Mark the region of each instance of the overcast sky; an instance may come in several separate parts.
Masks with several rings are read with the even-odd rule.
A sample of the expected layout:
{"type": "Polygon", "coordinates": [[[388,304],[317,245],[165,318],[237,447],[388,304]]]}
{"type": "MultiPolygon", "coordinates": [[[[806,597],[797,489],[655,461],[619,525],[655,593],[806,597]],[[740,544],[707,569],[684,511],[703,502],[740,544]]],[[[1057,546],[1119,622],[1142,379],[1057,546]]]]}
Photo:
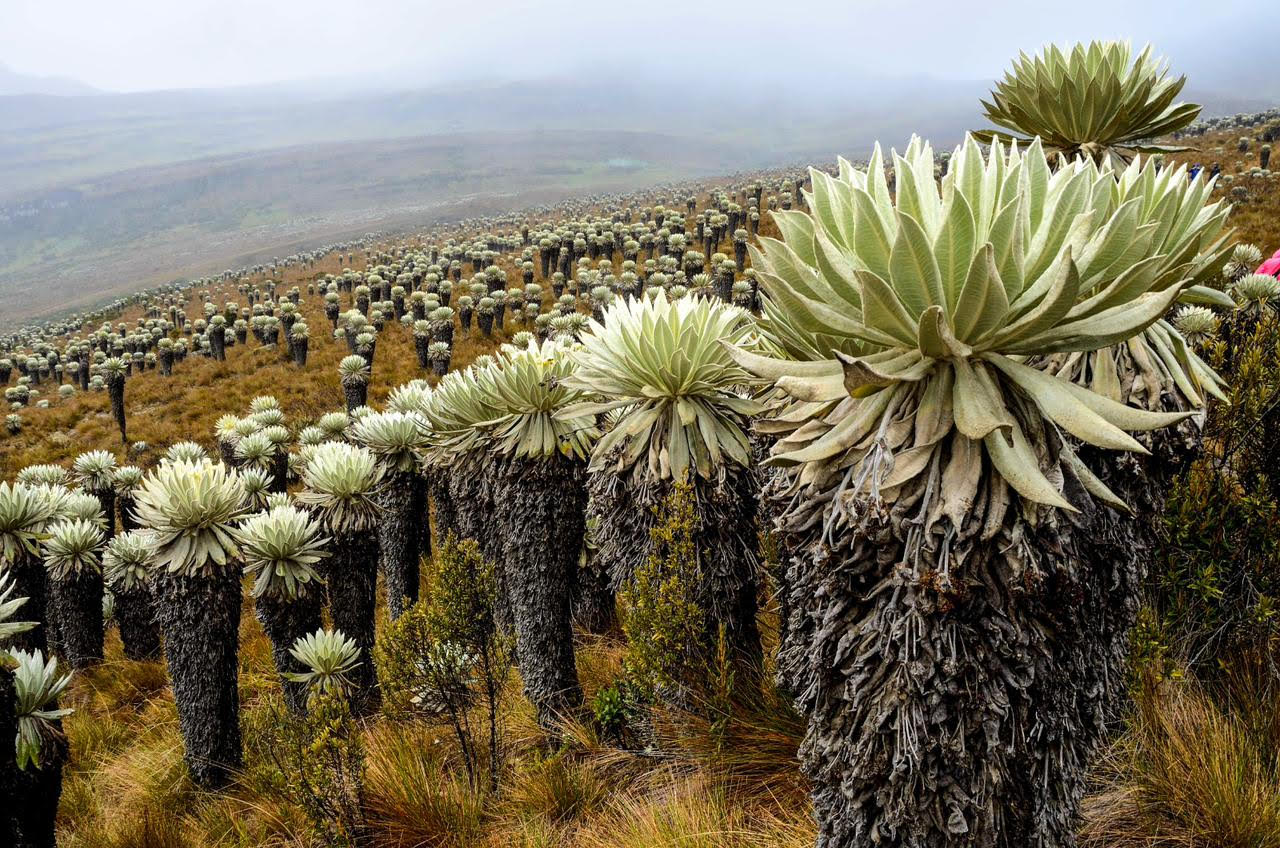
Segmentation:
{"type": "Polygon", "coordinates": [[[731,64],[781,84],[844,73],[923,74],[952,78],[980,79],[995,77],[1019,48],[1033,50],[1044,43],[1119,36],[1153,44],[1181,70],[1227,67],[1253,59],[1280,75],[1280,27],[1275,0],[1082,0],[1062,5],[1023,0],[767,0],[628,0],[602,3],[579,0],[71,0],[0,0],[0,62],[26,74],[67,76],[114,91],[244,85],[339,76],[422,83],[460,78],[521,78],[592,71],[651,73],[664,69],[713,86],[733,79],[719,71],[731,64]]]}

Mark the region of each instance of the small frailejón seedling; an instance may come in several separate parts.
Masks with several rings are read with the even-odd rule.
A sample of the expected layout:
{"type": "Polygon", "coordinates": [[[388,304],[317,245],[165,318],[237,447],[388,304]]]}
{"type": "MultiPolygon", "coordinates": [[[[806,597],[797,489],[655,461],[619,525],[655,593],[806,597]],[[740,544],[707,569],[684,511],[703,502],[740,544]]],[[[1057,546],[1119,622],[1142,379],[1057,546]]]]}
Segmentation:
{"type": "Polygon", "coordinates": [[[362,662],[362,652],[354,639],[345,636],[341,630],[318,629],[313,632],[298,637],[290,648],[290,654],[294,662],[302,670],[289,672],[285,675],[289,681],[299,685],[307,695],[308,699],[325,696],[350,697],[357,688],[355,681],[357,670],[362,662]]]}
{"type": "Polygon", "coordinates": [[[1206,306],[1184,306],[1173,317],[1173,323],[1178,332],[1193,349],[1216,336],[1221,321],[1214,312],[1206,306]]]}
{"type": "Polygon", "coordinates": [[[1200,250],[1215,250],[1226,208],[1203,207],[1200,181],[1159,177],[1151,164],[1118,174],[1085,158],[1052,170],[1038,141],[1024,151],[995,146],[986,159],[972,139],[956,150],[939,187],[931,148],[916,139],[893,163],[898,192],[892,197],[878,147],[865,170],[842,161],[836,178],[813,170],[812,213],[774,213],[783,240],[764,238],[752,257],[764,299],[759,350],[734,349],[734,359],[762,379],[780,401],[759,427],[774,440],[769,461],[780,469],[770,488],[785,543],[794,556],[782,590],[792,599],[779,668],[809,724],[800,759],[811,780],[822,845],[846,845],[874,837],[911,845],[1074,844],[1075,814],[1087,764],[1124,677],[1125,642],[1140,588],[1132,526],[1116,493],[1076,453],[1145,452],[1129,432],[1163,429],[1193,414],[1132,407],[1086,384],[1035,367],[1039,357],[1091,353],[1130,343],[1156,324],[1201,273],[1200,250]]]}
{"type": "Polygon", "coordinates": [[[1255,245],[1249,244],[1237,244],[1232,249],[1229,257],[1222,267],[1223,278],[1229,284],[1235,283],[1245,276],[1251,274],[1261,264],[1263,257],[1261,250],[1255,245]]]}

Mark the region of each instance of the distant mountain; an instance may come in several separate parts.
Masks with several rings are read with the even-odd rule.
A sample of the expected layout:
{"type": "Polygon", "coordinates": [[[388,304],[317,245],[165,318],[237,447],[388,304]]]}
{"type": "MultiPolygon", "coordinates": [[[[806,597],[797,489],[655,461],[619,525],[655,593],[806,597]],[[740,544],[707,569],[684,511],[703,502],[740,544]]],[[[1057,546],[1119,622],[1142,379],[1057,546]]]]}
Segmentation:
{"type": "Polygon", "coordinates": [[[50,76],[47,77],[24,75],[0,63],[0,96],[21,95],[77,96],[99,94],[99,90],[79,81],[70,78],[50,76]]]}
{"type": "Polygon", "coordinates": [[[1189,83],[1180,96],[1180,100],[1202,104],[1203,108],[1200,116],[1205,118],[1223,116],[1229,116],[1241,113],[1264,111],[1275,107],[1280,97],[1258,93],[1248,88],[1237,90],[1222,88],[1206,89],[1189,83]]]}
{"type": "Polygon", "coordinates": [[[731,145],[742,155],[733,168],[751,168],[804,160],[825,162],[836,154],[863,155],[876,138],[901,148],[914,130],[942,145],[955,143],[976,117],[977,98],[986,91],[985,83],[918,78],[848,79],[837,93],[804,87],[792,93],[775,86],[730,86],[708,98],[682,83],[635,72],[629,78],[567,77],[505,82],[426,83],[415,89],[356,92],[339,82],[213,90],[177,90],[71,97],[36,95],[0,97],[0,206],[35,193],[132,168],[175,163],[206,157],[303,145],[419,137],[438,134],[522,130],[620,130],[657,133],[731,145]]]}
{"type": "Polygon", "coordinates": [[[406,139],[318,143],[260,152],[238,153],[134,169],[52,190],[11,206],[0,200],[0,329],[34,315],[88,304],[183,276],[198,276],[386,228],[420,227],[429,222],[495,214],[594,193],[628,191],[698,176],[721,174],[738,169],[745,156],[738,145],[665,134],[602,130],[548,129],[435,134],[406,139]]]}

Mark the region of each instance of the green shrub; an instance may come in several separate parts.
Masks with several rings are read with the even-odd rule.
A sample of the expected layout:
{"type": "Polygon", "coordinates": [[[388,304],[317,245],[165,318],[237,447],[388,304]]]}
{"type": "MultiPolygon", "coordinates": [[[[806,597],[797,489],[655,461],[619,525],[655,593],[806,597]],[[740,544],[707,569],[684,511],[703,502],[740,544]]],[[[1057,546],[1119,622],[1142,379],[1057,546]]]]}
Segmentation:
{"type": "Polygon", "coordinates": [[[626,698],[623,693],[625,684],[621,681],[616,681],[598,690],[592,698],[591,707],[595,723],[605,737],[615,739],[620,737],[627,725],[630,711],[626,698]]]}
{"type": "Polygon", "coordinates": [[[474,540],[457,541],[451,534],[438,552],[428,578],[426,596],[386,628],[375,649],[375,661],[383,694],[384,710],[393,716],[436,715],[450,723],[457,738],[468,775],[475,786],[487,762],[490,790],[497,792],[503,749],[498,714],[502,692],[510,671],[513,647],[511,638],[497,630],[495,617],[498,589],[494,565],[483,557],[474,540]]]}
{"type": "Polygon", "coordinates": [[[314,693],[308,703],[308,712],[301,719],[288,712],[281,702],[275,705],[273,718],[278,733],[265,742],[267,757],[283,777],[286,794],[304,810],[315,834],[325,845],[343,848],[365,844],[366,828],[363,809],[365,754],[359,729],[353,719],[347,698],[339,691],[314,693]]]}
{"type": "MultiPolygon", "coordinates": [[[[1244,652],[1257,659],[1273,656],[1280,633],[1280,569],[1275,568],[1280,551],[1280,475],[1272,467],[1280,449],[1280,323],[1273,314],[1257,322],[1248,333],[1236,336],[1234,346],[1215,341],[1205,353],[1231,375],[1228,403],[1212,406],[1205,428],[1206,450],[1176,482],[1167,501],[1164,518],[1168,536],[1163,558],[1155,564],[1155,597],[1163,635],[1157,641],[1175,644],[1191,667],[1202,677],[1213,676],[1223,662],[1244,652]]],[[[1139,630],[1139,648],[1154,630],[1149,626],[1139,630]]]]}
{"type": "Polygon", "coordinates": [[[652,530],[653,551],[646,562],[636,571],[634,581],[618,595],[623,614],[623,630],[628,642],[624,665],[629,683],[642,698],[651,699],[660,692],[668,695],[703,688],[708,657],[699,656],[698,647],[707,643],[704,637],[705,617],[696,600],[698,577],[696,534],[699,521],[691,488],[688,484],[677,484],[662,505],[662,517],[652,530]]]}
{"type": "Polygon", "coordinates": [[[1156,586],[1164,623],[1183,644],[1187,660],[1201,673],[1210,673],[1222,659],[1241,649],[1265,649],[1280,634],[1275,605],[1280,593],[1280,573],[1274,568],[1280,548],[1280,510],[1270,495],[1256,484],[1244,484],[1209,458],[1199,460],[1177,482],[1166,504],[1165,520],[1170,538],[1156,586]]]}

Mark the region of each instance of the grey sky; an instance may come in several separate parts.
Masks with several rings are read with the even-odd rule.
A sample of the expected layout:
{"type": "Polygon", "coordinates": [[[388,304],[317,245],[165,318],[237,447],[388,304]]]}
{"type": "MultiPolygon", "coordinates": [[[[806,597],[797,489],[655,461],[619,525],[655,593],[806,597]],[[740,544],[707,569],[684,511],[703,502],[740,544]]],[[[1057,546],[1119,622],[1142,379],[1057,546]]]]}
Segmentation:
{"type": "Polygon", "coordinates": [[[424,83],[455,78],[519,78],[597,70],[651,74],[665,70],[711,86],[730,83],[735,76],[719,72],[731,62],[756,79],[774,79],[780,86],[852,73],[923,74],[953,78],[988,78],[998,74],[1018,48],[1033,50],[1046,42],[1120,36],[1154,44],[1178,69],[1229,68],[1250,56],[1234,38],[1266,45],[1261,67],[1276,68],[1277,17],[1272,0],[1129,0],[1082,0],[1063,6],[1024,0],[767,0],[647,0],[595,3],[578,0],[431,0],[100,0],[0,0],[0,62],[26,74],[69,76],[101,88],[120,91],[238,85],[339,76],[424,83]]]}

